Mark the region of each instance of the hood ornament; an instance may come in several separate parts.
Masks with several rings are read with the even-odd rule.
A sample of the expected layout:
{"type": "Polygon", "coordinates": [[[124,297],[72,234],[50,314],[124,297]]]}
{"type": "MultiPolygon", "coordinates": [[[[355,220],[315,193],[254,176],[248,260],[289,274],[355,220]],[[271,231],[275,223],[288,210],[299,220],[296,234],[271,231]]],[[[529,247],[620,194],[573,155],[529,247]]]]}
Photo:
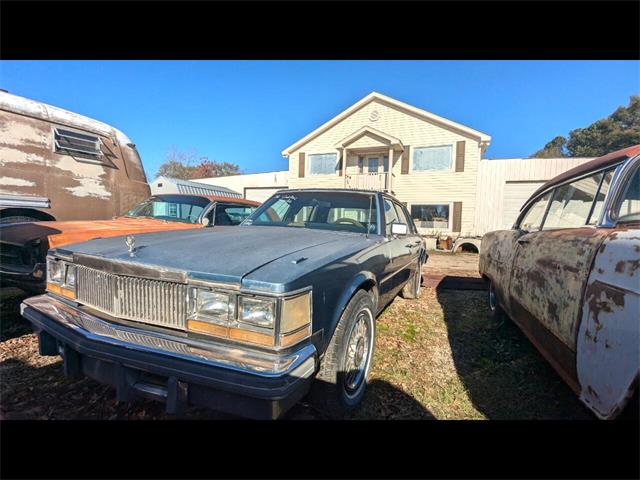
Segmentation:
{"type": "Polygon", "coordinates": [[[135,237],[132,235],[128,235],[125,240],[125,242],[128,248],[129,254],[131,257],[135,256],[135,237]]]}

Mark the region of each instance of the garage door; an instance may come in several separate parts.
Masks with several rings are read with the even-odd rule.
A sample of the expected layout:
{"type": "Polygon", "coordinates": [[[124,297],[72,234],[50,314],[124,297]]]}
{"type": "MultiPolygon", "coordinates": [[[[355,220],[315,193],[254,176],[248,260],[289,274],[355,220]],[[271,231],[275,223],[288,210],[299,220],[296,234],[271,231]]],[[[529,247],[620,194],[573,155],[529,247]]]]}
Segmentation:
{"type": "Polygon", "coordinates": [[[286,189],[286,187],[264,188],[259,188],[245,187],[245,198],[249,200],[257,201],[262,203],[263,202],[276,192],[283,189],[286,189]]]}
{"type": "Polygon", "coordinates": [[[503,228],[511,228],[520,213],[520,209],[529,198],[544,182],[515,182],[506,182],[504,191],[502,224],[503,228]]]}

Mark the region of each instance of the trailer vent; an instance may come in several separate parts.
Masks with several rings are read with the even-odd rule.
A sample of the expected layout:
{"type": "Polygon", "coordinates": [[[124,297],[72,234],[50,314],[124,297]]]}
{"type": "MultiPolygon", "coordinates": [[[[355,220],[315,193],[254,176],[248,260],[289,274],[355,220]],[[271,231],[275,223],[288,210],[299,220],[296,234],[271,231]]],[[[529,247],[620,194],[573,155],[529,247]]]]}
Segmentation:
{"type": "Polygon", "coordinates": [[[104,154],[101,150],[101,139],[97,136],[78,132],[60,128],[56,128],[54,133],[55,145],[55,152],[97,160],[104,154]]]}

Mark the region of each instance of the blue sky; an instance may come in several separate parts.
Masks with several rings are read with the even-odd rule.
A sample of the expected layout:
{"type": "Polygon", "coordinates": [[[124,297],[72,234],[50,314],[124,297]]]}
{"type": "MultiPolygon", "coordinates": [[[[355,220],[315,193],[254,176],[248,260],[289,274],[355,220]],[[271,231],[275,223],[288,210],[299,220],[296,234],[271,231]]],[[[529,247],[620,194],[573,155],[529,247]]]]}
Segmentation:
{"type": "Polygon", "coordinates": [[[585,126],[628,103],[630,95],[640,93],[640,62],[634,61],[0,61],[0,86],[12,93],[48,103],[104,121],[122,130],[138,145],[149,178],[153,176],[169,148],[174,146],[179,150],[194,149],[211,160],[236,162],[246,174],[288,168],[280,151],[374,90],[490,134],[494,138],[486,156],[491,158],[528,156],[557,135],[565,135],[572,129],[585,126]]]}

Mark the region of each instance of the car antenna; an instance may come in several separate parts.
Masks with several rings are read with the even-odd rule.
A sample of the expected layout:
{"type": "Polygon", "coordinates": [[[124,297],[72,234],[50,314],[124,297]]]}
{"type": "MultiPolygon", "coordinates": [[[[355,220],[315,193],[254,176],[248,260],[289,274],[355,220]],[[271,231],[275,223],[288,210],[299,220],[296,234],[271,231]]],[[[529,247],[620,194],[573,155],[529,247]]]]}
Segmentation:
{"type": "Polygon", "coordinates": [[[373,195],[370,195],[369,209],[368,214],[368,219],[366,233],[365,238],[369,239],[369,233],[371,222],[371,215],[372,203],[373,195]]]}

